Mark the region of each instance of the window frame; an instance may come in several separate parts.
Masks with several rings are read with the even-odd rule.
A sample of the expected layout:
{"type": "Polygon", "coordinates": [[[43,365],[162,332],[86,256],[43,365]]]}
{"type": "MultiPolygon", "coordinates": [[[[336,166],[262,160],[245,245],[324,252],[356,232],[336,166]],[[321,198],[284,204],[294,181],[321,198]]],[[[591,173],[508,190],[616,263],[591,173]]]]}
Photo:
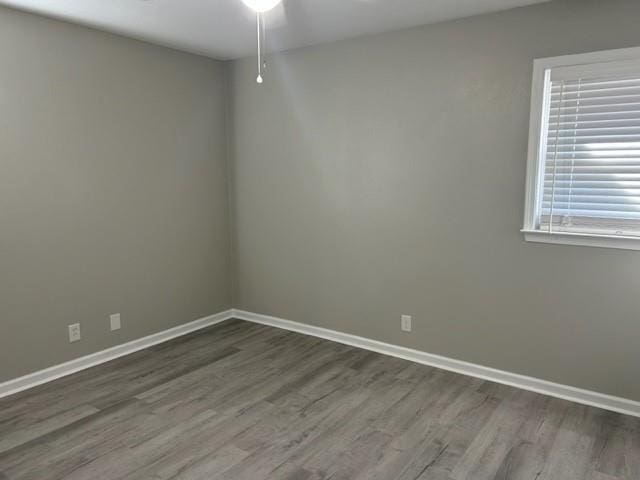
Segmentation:
{"type": "MultiPolygon", "coordinates": [[[[612,248],[631,250],[640,250],[640,237],[589,233],[547,232],[536,229],[536,214],[539,210],[542,193],[541,163],[546,155],[546,129],[545,114],[547,110],[549,97],[545,89],[550,83],[551,69],[573,67],[606,68],[606,65],[596,65],[624,61],[633,61],[640,62],[640,47],[628,48],[554,57],[535,59],[533,67],[529,135],[526,176],[524,218],[522,232],[526,241],[531,242],[612,248]]],[[[614,63],[610,67],[616,68],[614,63]]]]}

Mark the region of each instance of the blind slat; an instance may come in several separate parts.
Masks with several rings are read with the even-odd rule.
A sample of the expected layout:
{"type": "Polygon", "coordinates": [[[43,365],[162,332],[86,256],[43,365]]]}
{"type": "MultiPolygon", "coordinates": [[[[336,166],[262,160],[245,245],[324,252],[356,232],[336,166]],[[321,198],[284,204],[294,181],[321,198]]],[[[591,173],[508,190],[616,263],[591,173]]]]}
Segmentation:
{"type": "Polygon", "coordinates": [[[640,102],[618,103],[591,105],[581,105],[580,112],[576,112],[576,105],[560,104],[556,104],[556,106],[551,106],[551,113],[557,115],[558,111],[563,114],[570,110],[574,114],[603,113],[622,114],[631,111],[637,111],[640,107],[640,102]]]}

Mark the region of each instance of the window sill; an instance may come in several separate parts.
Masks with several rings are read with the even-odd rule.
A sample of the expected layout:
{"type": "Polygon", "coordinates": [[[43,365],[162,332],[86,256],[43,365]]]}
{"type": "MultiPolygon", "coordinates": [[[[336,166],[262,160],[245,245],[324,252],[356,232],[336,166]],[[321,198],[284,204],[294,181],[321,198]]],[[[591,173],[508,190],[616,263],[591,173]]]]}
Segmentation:
{"type": "Polygon", "coordinates": [[[640,250],[640,237],[622,236],[591,234],[559,232],[550,233],[536,230],[530,230],[524,229],[521,230],[524,235],[526,241],[530,242],[585,246],[620,249],[631,250],[640,250]]]}

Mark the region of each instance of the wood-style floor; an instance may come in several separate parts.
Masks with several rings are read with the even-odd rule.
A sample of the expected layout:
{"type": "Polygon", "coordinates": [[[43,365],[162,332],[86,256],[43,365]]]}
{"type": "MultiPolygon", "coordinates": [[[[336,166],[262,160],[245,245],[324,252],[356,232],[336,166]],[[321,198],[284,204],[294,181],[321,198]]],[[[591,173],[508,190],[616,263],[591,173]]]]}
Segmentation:
{"type": "Polygon", "coordinates": [[[227,479],[319,480],[324,479],[481,480],[485,479],[562,480],[640,480],[640,420],[448,372],[295,333],[233,320],[1,400],[0,405],[0,479],[4,480],[227,479]]]}

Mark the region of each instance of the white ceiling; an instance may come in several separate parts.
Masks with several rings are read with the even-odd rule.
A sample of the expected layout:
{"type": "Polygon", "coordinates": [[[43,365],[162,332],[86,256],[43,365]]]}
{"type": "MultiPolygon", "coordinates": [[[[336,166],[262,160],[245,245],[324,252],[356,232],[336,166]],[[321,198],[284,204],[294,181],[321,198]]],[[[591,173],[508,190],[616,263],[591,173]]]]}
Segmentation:
{"type": "MultiPolygon", "coordinates": [[[[253,54],[255,47],[255,16],[238,0],[0,0],[1,4],[79,23],[164,45],[220,59],[236,58],[253,54]]],[[[284,0],[284,4],[266,15],[269,48],[281,50],[437,22],[547,1],[543,0],[284,0]]]]}

